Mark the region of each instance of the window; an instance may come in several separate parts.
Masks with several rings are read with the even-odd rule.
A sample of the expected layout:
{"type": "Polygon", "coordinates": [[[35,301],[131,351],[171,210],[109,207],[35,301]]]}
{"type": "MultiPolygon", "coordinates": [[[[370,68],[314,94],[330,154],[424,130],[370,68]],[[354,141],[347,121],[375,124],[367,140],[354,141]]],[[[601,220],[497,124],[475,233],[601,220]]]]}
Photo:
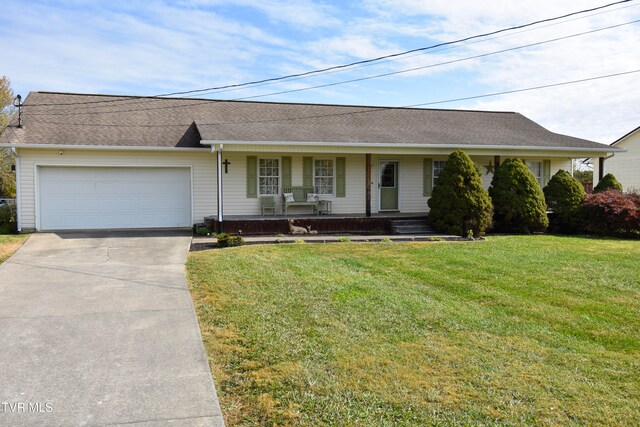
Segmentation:
{"type": "Polygon", "coordinates": [[[259,193],[262,195],[275,195],[279,194],[279,177],[280,173],[279,168],[279,159],[259,159],[258,181],[259,193]]]}
{"type": "Polygon", "coordinates": [[[445,164],[445,161],[439,160],[434,160],[433,163],[433,186],[435,186],[436,185],[438,176],[444,168],[445,164]]]}
{"type": "Polygon", "coordinates": [[[319,194],[325,194],[329,195],[333,194],[334,182],[334,171],[333,160],[316,159],[314,162],[314,191],[319,194]]]}
{"type": "Polygon", "coordinates": [[[543,187],[542,166],[542,162],[531,162],[527,161],[526,164],[535,177],[541,187],[543,187]]]}

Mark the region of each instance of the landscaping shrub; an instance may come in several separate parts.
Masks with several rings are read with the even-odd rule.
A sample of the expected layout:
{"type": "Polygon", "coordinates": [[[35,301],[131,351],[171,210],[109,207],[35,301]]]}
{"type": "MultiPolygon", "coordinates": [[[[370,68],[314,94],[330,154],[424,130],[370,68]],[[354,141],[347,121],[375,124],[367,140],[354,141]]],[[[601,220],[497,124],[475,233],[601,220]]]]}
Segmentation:
{"type": "Polygon", "coordinates": [[[548,220],[544,195],[535,177],[523,161],[519,159],[506,159],[496,170],[489,191],[494,207],[494,231],[525,233],[544,231],[548,225],[548,220]]]}
{"type": "Polygon", "coordinates": [[[585,196],[585,190],[581,183],[565,170],[559,170],[550,180],[543,191],[548,209],[552,211],[549,215],[549,227],[553,232],[571,233],[575,232],[579,225],[579,212],[580,206],[585,196]]]}
{"type": "Polygon", "coordinates": [[[428,203],[430,209],[428,220],[431,226],[438,232],[454,234],[466,237],[470,230],[475,237],[481,236],[490,225],[492,216],[492,204],[487,192],[482,186],[482,182],[476,166],[467,154],[461,150],[456,150],[449,157],[437,180],[428,203]]]}
{"type": "Polygon", "coordinates": [[[625,194],[617,190],[611,189],[606,191],[589,195],[586,196],[581,207],[582,227],[584,232],[589,233],[605,235],[628,235],[640,237],[640,194],[636,193],[631,193],[625,194]]]}
{"type": "Polygon", "coordinates": [[[16,208],[15,204],[11,203],[12,204],[5,204],[0,206],[0,234],[17,234],[17,229],[16,208]]]}
{"type": "Polygon", "coordinates": [[[240,236],[231,236],[225,233],[217,234],[217,246],[222,248],[227,247],[232,247],[241,246],[245,244],[245,239],[240,236]]]}
{"type": "Polygon", "coordinates": [[[603,192],[609,190],[613,190],[622,191],[623,189],[621,183],[617,180],[613,174],[607,173],[599,182],[593,189],[593,193],[598,193],[603,192]]]}
{"type": "Polygon", "coordinates": [[[201,227],[203,228],[197,228],[196,233],[197,235],[202,236],[210,236],[212,233],[210,229],[206,227],[201,227]]]}

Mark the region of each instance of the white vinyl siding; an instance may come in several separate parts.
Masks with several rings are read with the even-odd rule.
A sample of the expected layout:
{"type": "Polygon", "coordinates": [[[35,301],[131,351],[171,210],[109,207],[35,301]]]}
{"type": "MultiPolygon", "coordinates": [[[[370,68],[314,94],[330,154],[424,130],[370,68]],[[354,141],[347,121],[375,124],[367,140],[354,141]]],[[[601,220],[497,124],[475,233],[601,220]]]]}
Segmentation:
{"type": "Polygon", "coordinates": [[[331,159],[314,159],[314,191],[319,194],[324,195],[334,195],[334,161],[331,159]]]}
{"type": "MultiPolygon", "coordinates": [[[[631,191],[633,190],[640,191],[640,131],[637,131],[618,143],[615,147],[627,150],[626,152],[620,152],[605,161],[604,174],[608,173],[612,173],[621,184],[624,191],[631,191]]],[[[593,158],[594,168],[594,186],[597,182],[597,177],[599,158],[593,158]]]]}
{"type": "MultiPolygon", "coordinates": [[[[246,198],[246,157],[247,153],[226,151],[223,156],[233,164],[229,168],[229,173],[223,175],[224,195],[223,193],[225,215],[260,215],[260,198],[246,198]]],[[[342,155],[346,160],[347,167],[345,180],[347,197],[338,198],[333,195],[321,195],[322,200],[332,200],[332,213],[337,214],[362,213],[365,209],[365,155],[342,155]]],[[[328,158],[315,153],[305,154],[287,153],[291,158],[291,186],[302,186],[303,178],[303,157],[328,158]]],[[[280,214],[282,207],[282,195],[276,195],[276,212],[280,214]]]]}

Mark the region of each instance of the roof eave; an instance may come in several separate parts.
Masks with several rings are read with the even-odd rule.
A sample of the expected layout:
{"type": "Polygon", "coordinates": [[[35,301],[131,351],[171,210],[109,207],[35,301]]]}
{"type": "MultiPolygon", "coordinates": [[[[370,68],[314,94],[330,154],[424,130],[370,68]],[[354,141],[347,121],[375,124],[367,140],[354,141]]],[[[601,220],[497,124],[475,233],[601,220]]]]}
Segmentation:
{"type": "Polygon", "coordinates": [[[124,146],[102,145],[89,145],[59,144],[30,144],[20,143],[14,144],[4,143],[0,143],[0,148],[14,148],[18,149],[25,148],[56,149],[98,150],[115,151],[170,151],[172,152],[179,151],[203,152],[207,149],[204,147],[174,147],[152,146],[124,146]]]}
{"type": "Polygon", "coordinates": [[[548,151],[571,152],[622,152],[626,150],[602,144],[602,148],[596,147],[557,147],[501,145],[486,145],[470,144],[462,145],[440,144],[397,143],[377,143],[343,142],[323,142],[301,141],[245,141],[223,140],[201,140],[200,144],[207,146],[220,145],[254,145],[277,146],[298,146],[339,147],[356,147],[361,148],[365,147],[378,148],[436,148],[440,149],[445,148],[456,149],[507,150],[548,151]]]}

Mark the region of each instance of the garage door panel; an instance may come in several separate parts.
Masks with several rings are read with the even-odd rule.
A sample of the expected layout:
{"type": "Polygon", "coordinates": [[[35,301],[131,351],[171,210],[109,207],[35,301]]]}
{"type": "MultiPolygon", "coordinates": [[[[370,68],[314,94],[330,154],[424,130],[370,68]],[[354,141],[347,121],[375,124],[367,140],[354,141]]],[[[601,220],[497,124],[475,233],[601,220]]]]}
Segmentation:
{"type": "Polygon", "coordinates": [[[186,168],[131,168],[85,167],[39,167],[40,229],[45,230],[73,229],[145,228],[166,227],[187,227],[191,225],[191,194],[190,171],[186,168]]]}

